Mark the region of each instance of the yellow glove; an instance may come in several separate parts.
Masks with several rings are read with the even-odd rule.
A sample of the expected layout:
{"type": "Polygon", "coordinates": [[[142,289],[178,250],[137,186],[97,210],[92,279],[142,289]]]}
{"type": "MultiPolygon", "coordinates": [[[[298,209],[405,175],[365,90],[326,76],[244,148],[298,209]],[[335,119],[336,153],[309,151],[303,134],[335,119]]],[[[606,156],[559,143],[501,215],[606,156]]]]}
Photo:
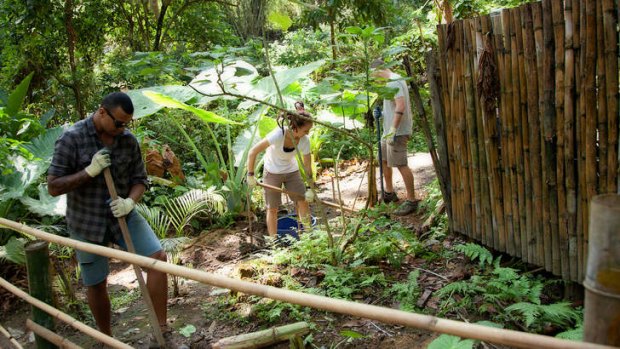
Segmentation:
{"type": "Polygon", "coordinates": [[[128,215],[132,211],[135,206],[135,202],[130,198],[119,198],[111,202],[110,205],[113,215],[117,218],[122,217],[128,215]]]}
{"type": "Polygon", "coordinates": [[[254,176],[255,175],[248,175],[247,178],[247,184],[249,189],[252,189],[256,187],[257,185],[257,181],[254,176]]]}
{"type": "Polygon", "coordinates": [[[94,177],[100,174],[103,170],[111,165],[111,161],[109,151],[109,150],[105,148],[100,150],[94,154],[92,159],[90,165],[85,168],[85,170],[90,177],[94,177]]]}
{"type": "Polygon", "coordinates": [[[396,132],[396,128],[392,126],[389,131],[389,133],[387,137],[386,142],[388,145],[393,146],[395,143],[396,132]]]}
{"type": "Polygon", "coordinates": [[[315,200],[315,195],[314,191],[310,188],[308,189],[307,189],[304,195],[306,201],[310,203],[314,202],[315,200]]]}

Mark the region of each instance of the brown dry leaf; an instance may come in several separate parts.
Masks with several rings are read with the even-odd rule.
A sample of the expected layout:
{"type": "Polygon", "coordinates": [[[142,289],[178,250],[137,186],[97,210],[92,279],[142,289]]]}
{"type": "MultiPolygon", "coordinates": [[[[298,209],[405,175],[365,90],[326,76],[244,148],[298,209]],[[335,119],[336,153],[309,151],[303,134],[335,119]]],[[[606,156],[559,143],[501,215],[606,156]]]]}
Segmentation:
{"type": "Polygon", "coordinates": [[[146,167],[148,175],[153,175],[159,177],[163,177],[165,170],[163,163],[163,158],[161,154],[155,149],[148,149],[146,155],[146,167]]]}
{"type": "Polygon", "coordinates": [[[179,183],[184,182],[185,178],[180,165],[180,162],[176,156],[167,144],[164,147],[163,155],[164,163],[165,167],[171,175],[174,182],[179,183]]]}

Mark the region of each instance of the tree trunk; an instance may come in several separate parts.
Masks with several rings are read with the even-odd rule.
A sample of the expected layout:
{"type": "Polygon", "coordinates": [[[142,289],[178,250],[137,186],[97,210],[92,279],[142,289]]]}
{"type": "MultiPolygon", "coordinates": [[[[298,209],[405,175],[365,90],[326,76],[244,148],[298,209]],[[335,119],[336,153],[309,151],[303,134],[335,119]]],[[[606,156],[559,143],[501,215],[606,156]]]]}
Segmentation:
{"type": "Polygon", "coordinates": [[[153,50],[155,51],[159,51],[162,37],[162,32],[164,19],[168,8],[170,3],[170,1],[163,1],[162,4],[157,21],[155,40],[154,39],[153,50]]]}
{"type": "Polygon", "coordinates": [[[74,94],[76,102],[76,109],[81,119],[85,118],[85,113],[79,83],[79,78],[77,75],[77,67],[75,57],[75,49],[76,33],[72,23],[73,15],[73,6],[74,8],[73,0],[66,0],[64,8],[65,20],[65,26],[67,33],[67,47],[69,55],[69,61],[72,79],[71,80],[71,88],[74,94]]]}

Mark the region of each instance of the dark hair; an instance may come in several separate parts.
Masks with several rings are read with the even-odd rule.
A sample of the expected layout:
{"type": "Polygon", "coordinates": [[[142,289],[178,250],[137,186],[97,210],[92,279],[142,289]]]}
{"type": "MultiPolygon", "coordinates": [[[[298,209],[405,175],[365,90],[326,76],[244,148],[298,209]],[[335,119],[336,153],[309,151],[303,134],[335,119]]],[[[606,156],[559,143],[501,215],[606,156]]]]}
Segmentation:
{"type": "Polygon", "coordinates": [[[303,110],[301,110],[296,113],[286,112],[288,113],[280,113],[277,119],[277,123],[284,133],[285,120],[288,120],[289,126],[293,129],[298,129],[309,123],[311,124],[313,123],[311,114],[303,110]]]}
{"type": "Polygon", "coordinates": [[[114,109],[120,106],[126,114],[134,114],[134,107],[131,98],[126,94],[122,92],[115,92],[107,95],[102,101],[101,106],[108,109],[114,109]]]}
{"type": "Polygon", "coordinates": [[[301,109],[301,111],[305,110],[305,106],[303,102],[301,101],[296,101],[294,104],[296,110],[300,111],[301,109]]]}

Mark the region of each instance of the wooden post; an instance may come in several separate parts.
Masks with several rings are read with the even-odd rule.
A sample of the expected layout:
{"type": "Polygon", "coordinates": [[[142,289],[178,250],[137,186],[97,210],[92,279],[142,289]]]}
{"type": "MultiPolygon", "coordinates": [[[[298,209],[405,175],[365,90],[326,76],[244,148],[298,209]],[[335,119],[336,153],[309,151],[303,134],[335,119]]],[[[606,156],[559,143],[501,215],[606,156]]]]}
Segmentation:
{"type": "Polygon", "coordinates": [[[606,194],[593,197],[591,203],[589,233],[589,244],[586,276],[583,284],[586,289],[584,319],[584,340],[594,343],[620,346],[620,321],[618,321],[620,312],[620,254],[616,253],[620,250],[620,195],[614,194],[606,194]]]}
{"type": "MultiPolygon", "coordinates": [[[[51,282],[51,277],[49,271],[49,262],[48,243],[41,240],[35,240],[26,244],[25,248],[29,287],[29,291],[31,296],[48,304],[52,304],[53,300],[51,282]]],[[[54,332],[55,330],[54,318],[38,308],[33,306],[32,309],[32,317],[34,322],[54,332]]],[[[39,335],[35,334],[36,345],[38,349],[49,348],[56,348],[55,345],[39,335]]]]}

